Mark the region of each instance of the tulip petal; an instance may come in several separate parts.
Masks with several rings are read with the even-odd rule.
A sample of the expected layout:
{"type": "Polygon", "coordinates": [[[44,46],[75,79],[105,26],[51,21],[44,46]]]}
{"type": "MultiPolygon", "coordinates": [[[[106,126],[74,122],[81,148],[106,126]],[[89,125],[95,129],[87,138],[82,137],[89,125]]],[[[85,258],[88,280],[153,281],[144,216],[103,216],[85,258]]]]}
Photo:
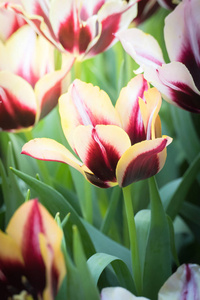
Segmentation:
{"type": "Polygon", "coordinates": [[[54,140],[46,138],[37,138],[30,141],[24,145],[22,149],[22,153],[41,160],[54,161],[60,162],[68,164],[76,169],[83,174],[82,167],[81,169],[82,164],[70,151],[61,144],[57,142],[54,140]]]}
{"type": "Polygon", "coordinates": [[[130,140],[127,134],[120,127],[111,125],[97,125],[95,128],[90,125],[88,126],[84,126],[80,125],[75,129],[74,134],[74,142],[76,151],[84,163],[101,181],[108,182],[116,182],[116,178],[115,171],[117,163],[121,156],[131,145],[130,140]]]}
{"type": "Polygon", "coordinates": [[[142,297],[138,297],[134,296],[134,295],[124,288],[120,287],[110,287],[102,289],[101,294],[101,300],[120,300],[124,299],[129,300],[149,300],[146,298],[142,297]]]}
{"type": "Polygon", "coordinates": [[[73,132],[75,128],[79,125],[91,125],[94,127],[98,124],[106,125],[108,124],[117,125],[121,126],[120,120],[118,114],[112,104],[110,99],[107,94],[103,91],[89,83],[89,84],[76,79],[69,88],[68,92],[60,97],[59,102],[59,110],[61,118],[62,127],[65,135],[71,147],[74,149],[73,132]]]}
{"type": "Polygon", "coordinates": [[[136,28],[132,28],[130,29],[124,30],[117,34],[116,35],[122,44],[123,47],[128,54],[142,67],[147,65],[155,68],[156,67],[160,66],[164,63],[164,59],[162,53],[162,52],[158,43],[154,37],[136,28]]]}
{"type": "Polygon", "coordinates": [[[186,67],[182,63],[178,62],[172,62],[156,69],[145,67],[144,76],[148,81],[160,91],[164,99],[173,104],[189,111],[199,113],[200,111],[200,93],[195,85],[191,75],[186,67]]]}
{"type": "Polygon", "coordinates": [[[99,39],[93,47],[89,49],[89,57],[96,55],[106,50],[113,45],[116,40],[115,34],[119,31],[128,27],[128,26],[137,14],[137,7],[136,3],[139,1],[133,0],[128,3],[125,1],[109,1],[104,4],[101,8],[97,14],[98,16],[98,20],[101,24],[101,33],[99,39]]]}
{"type": "Polygon", "coordinates": [[[126,87],[121,90],[120,94],[115,107],[121,117],[122,127],[127,133],[129,135],[132,145],[136,143],[146,139],[146,135],[144,127],[144,124],[140,110],[139,102],[139,98],[142,98],[146,102],[144,98],[144,93],[149,87],[147,82],[142,75],[138,75],[131,80],[126,87]]]}
{"type": "Polygon", "coordinates": [[[54,71],[54,47],[41,36],[37,36],[35,32],[30,26],[26,25],[21,28],[7,41],[6,45],[6,49],[8,54],[9,60],[9,66],[11,71],[20,76],[30,83],[34,87],[37,81],[47,73],[54,71]],[[15,51],[12,50],[15,49],[15,51]]]}
{"type": "Polygon", "coordinates": [[[38,117],[41,119],[47,115],[57,104],[58,103],[58,99],[62,93],[66,92],[66,91],[68,84],[67,79],[67,75],[71,69],[72,66],[74,62],[74,58],[73,57],[69,57],[67,64],[64,69],[47,74],[38,81],[35,87],[35,91],[36,99],[38,100],[39,106],[38,117]]]}
{"type": "Polygon", "coordinates": [[[181,266],[177,269],[177,270],[165,283],[159,291],[158,300],[165,300],[170,299],[177,300],[182,299],[186,300],[190,300],[192,299],[197,300],[199,299],[200,291],[200,268],[198,265],[192,264],[185,264],[181,266]]]}
{"type": "Polygon", "coordinates": [[[156,88],[152,88],[144,92],[144,97],[146,101],[142,101],[144,100],[142,99],[139,100],[140,109],[142,117],[144,124],[146,135],[145,139],[149,140],[150,139],[156,139],[154,138],[158,136],[158,133],[160,138],[161,136],[161,124],[158,120],[158,113],[160,109],[162,100],[161,95],[156,88]]]}
{"type": "MultiPolygon", "coordinates": [[[[15,32],[22,26],[25,24],[25,21],[19,16],[15,14],[15,13],[4,8],[1,8],[0,11],[0,18],[1,22],[0,33],[0,40],[4,42],[15,32]]],[[[13,3],[19,4],[20,2],[20,0],[12,0],[13,3]]],[[[2,0],[0,2],[0,3],[4,3],[6,1],[2,0]]]]}
{"type": "Polygon", "coordinates": [[[50,12],[50,21],[57,37],[65,50],[76,55],[81,54],[85,52],[89,44],[97,35],[97,29],[96,16],[90,20],[86,22],[82,22],[79,15],[80,11],[79,10],[79,5],[77,5],[77,1],[71,0],[66,1],[64,0],[56,1],[51,3],[50,12]]]}
{"type": "Polygon", "coordinates": [[[187,67],[191,74],[198,89],[200,89],[199,75],[200,71],[200,24],[199,20],[200,10],[199,0],[188,1],[190,0],[185,0],[181,2],[171,14],[169,14],[165,21],[165,27],[164,31],[167,50],[171,61],[178,61],[183,63],[187,67]],[[177,20],[179,20],[179,26],[177,26],[177,20]]]}
{"type": "Polygon", "coordinates": [[[4,130],[8,130],[12,131],[27,128],[34,125],[35,121],[35,118],[37,110],[37,106],[35,96],[33,91],[30,85],[23,79],[18,76],[6,71],[2,71],[0,74],[0,127],[4,130]]]}
{"type": "Polygon", "coordinates": [[[9,236],[1,231],[0,232],[0,246],[1,244],[0,251],[0,281],[3,281],[3,277],[5,276],[5,280],[8,284],[12,285],[12,283],[15,287],[22,288],[22,283],[21,278],[24,273],[24,263],[20,249],[14,240],[9,236]]]}
{"type": "Polygon", "coordinates": [[[148,178],[154,175],[160,171],[164,165],[166,158],[166,151],[165,147],[173,140],[168,137],[159,138],[154,140],[143,141],[134,145],[127,150],[122,156],[118,163],[117,167],[116,172],[117,179],[119,186],[124,187],[134,182],[148,178]]]}

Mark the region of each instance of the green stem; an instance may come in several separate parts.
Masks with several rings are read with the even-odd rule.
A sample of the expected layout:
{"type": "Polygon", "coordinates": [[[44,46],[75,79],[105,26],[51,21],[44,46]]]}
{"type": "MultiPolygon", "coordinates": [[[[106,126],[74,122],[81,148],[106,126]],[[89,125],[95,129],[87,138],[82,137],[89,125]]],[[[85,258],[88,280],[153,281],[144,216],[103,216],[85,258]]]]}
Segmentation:
{"type": "Polygon", "coordinates": [[[120,198],[121,190],[117,185],[115,188],[114,186],[112,193],[108,209],[107,208],[106,214],[102,223],[101,228],[101,232],[102,232],[107,235],[111,227],[111,225],[113,221],[117,206],[120,198]]]}
{"type": "Polygon", "coordinates": [[[84,180],[85,199],[84,216],[85,220],[86,219],[91,225],[93,221],[93,211],[92,194],[92,185],[86,180],[84,180]]]}
{"type": "Polygon", "coordinates": [[[128,187],[123,188],[123,193],[127,218],[128,227],[129,233],[130,245],[132,264],[132,269],[134,277],[134,280],[136,288],[138,295],[142,295],[142,280],[141,269],[138,244],[136,228],[134,216],[133,206],[131,196],[131,191],[130,186],[126,186],[128,187]]]}

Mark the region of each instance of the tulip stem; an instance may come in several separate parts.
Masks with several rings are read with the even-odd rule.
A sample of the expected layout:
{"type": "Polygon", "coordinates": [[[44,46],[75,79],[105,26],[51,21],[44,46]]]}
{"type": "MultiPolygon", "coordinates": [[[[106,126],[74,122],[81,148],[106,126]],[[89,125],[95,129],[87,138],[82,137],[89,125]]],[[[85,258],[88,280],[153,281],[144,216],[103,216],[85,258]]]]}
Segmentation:
{"type": "Polygon", "coordinates": [[[84,216],[87,221],[91,224],[93,223],[93,211],[92,194],[92,187],[90,183],[86,180],[84,180],[85,199],[85,216],[84,216]]]}
{"type": "Polygon", "coordinates": [[[136,227],[134,215],[133,206],[131,196],[131,192],[130,185],[124,188],[123,189],[123,193],[125,205],[128,226],[130,245],[131,256],[132,264],[132,268],[134,279],[135,285],[138,295],[142,295],[142,281],[141,268],[140,261],[138,244],[137,237],[136,227]]]}

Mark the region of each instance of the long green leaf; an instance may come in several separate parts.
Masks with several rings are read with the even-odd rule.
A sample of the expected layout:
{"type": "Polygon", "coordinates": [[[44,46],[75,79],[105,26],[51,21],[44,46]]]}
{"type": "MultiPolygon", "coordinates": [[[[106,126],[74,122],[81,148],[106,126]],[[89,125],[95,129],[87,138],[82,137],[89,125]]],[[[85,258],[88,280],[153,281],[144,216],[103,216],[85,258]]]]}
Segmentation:
{"type": "Polygon", "coordinates": [[[162,204],[154,176],[149,179],[150,194],[151,206],[151,221],[150,228],[146,250],[146,253],[144,269],[144,276],[143,280],[144,288],[144,295],[152,300],[157,299],[158,292],[163,284],[171,274],[171,260],[170,237],[168,223],[162,204]]]}
{"type": "Polygon", "coordinates": [[[192,184],[196,179],[198,172],[199,174],[200,168],[200,152],[191,164],[183,176],[182,180],[179,185],[175,192],[171,198],[166,209],[167,214],[174,220],[174,219],[179,212],[182,204],[185,199],[186,196],[188,191],[192,184]]]}
{"type": "Polygon", "coordinates": [[[105,253],[97,253],[93,255],[93,256],[89,258],[88,263],[89,268],[92,275],[97,285],[100,276],[104,269],[110,264],[111,264],[114,271],[119,282],[120,286],[121,286],[129,290],[134,293],[135,293],[135,291],[134,282],[131,274],[127,266],[122,260],[115,256],[110,255],[105,253]]]}

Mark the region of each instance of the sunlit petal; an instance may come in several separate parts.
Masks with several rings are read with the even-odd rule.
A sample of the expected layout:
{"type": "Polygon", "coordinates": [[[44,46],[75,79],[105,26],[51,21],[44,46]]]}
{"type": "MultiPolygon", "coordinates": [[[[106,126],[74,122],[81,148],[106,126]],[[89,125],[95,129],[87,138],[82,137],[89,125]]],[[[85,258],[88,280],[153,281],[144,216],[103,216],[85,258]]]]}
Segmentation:
{"type": "Polygon", "coordinates": [[[133,29],[129,29],[122,31],[116,35],[122,44],[123,47],[128,54],[142,67],[147,65],[152,67],[156,67],[161,66],[164,62],[162,52],[158,43],[151,35],[145,33],[141,30],[136,28],[131,28],[133,29]]]}
{"type": "Polygon", "coordinates": [[[0,127],[4,130],[8,130],[12,131],[27,128],[34,125],[37,109],[37,105],[35,96],[33,91],[30,85],[23,79],[18,76],[6,71],[2,71],[0,74],[0,127]]]}
{"type": "Polygon", "coordinates": [[[107,1],[102,7],[97,14],[98,16],[98,20],[101,24],[102,29],[101,30],[101,34],[96,44],[91,48],[89,52],[89,56],[93,56],[99,53],[104,51],[113,45],[116,40],[115,35],[118,31],[122,30],[128,27],[128,26],[137,14],[137,0],[133,0],[128,3],[125,1],[107,1]]]}
{"type": "Polygon", "coordinates": [[[26,25],[21,28],[7,41],[6,46],[7,54],[9,58],[8,64],[11,71],[20,76],[30,83],[34,87],[36,82],[47,73],[54,71],[54,50],[53,46],[49,43],[41,36],[37,36],[34,30],[30,26],[26,25]],[[15,51],[12,50],[15,49],[15,51]]]}
{"type": "Polygon", "coordinates": [[[82,168],[81,170],[82,163],[65,147],[61,144],[57,142],[54,140],[46,138],[38,138],[30,141],[23,146],[22,150],[22,154],[25,154],[38,159],[42,160],[62,162],[68,164],[76,169],[82,173],[82,168]]]}
{"type": "Polygon", "coordinates": [[[147,80],[160,91],[164,99],[173,104],[180,107],[193,112],[200,112],[200,93],[195,85],[192,77],[187,68],[182,63],[176,62],[171,62],[173,63],[166,64],[156,70],[156,69],[145,67],[144,75],[147,80]]]}
{"type": "Polygon", "coordinates": [[[74,142],[76,151],[81,159],[84,163],[100,180],[105,181],[112,181],[116,182],[116,178],[115,171],[118,161],[124,152],[131,146],[129,137],[120,127],[111,125],[97,125],[95,128],[91,126],[84,126],[80,125],[74,132],[74,142]]]}
{"type": "Polygon", "coordinates": [[[154,175],[160,171],[164,165],[166,158],[166,146],[173,140],[168,137],[164,137],[153,140],[145,141],[136,144],[129,148],[123,155],[119,161],[117,167],[116,172],[117,180],[120,186],[124,187],[134,182],[148,178],[154,175]]]}
{"type": "Polygon", "coordinates": [[[184,0],[179,4],[173,12],[169,14],[165,21],[165,26],[164,31],[167,50],[171,61],[178,61],[183,63],[187,67],[191,74],[198,89],[200,89],[199,72],[200,74],[200,24],[199,20],[200,12],[200,6],[198,0],[188,1],[190,0],[184,0]],[[179,24],[177,27],[177,20],[179,20],[179,24]]]}
{"type": "Polygon", "coordinates": [[[106,125],[107,124],[117,125],[121,126],[120,120],[118,114],[114,108],[109,97],[104,91],[99,89],[99,87],[88,84],[79,80],[75,80],[70,87],[67,93],[61,96],[59,100],[59,110],[61,118],[62,127],[65,135],[72,148],[74,149],[73,130],[79,125],[91,125],[95,127],[98,124],[106,125]]]}
{"type": "Polygon", "coordinates": [[[67,64],[64,69],[47,74],[38,81],[35,87],[35,92],[36,98],[38,102],[39,107],[38,108],[38,116],[40,119],[47,115],[58,103],[58,99],[62,93],[66,92],[68,86],[67,77],[68,74],[74,62],[74,58],[70,57],[67,64]]]}
{"type": "Polygon", "coordinates": [[[139,103],[139,98],[143,99],[143,101],[147,101],[144,98],[144,93],[149,87],[147,82],[142,75],[138,75],[131,80],[126,87],[121,90],[120,94],[115,107],[121,117],[122,127],[127,133],[131,140],[131,144],[139,142],[146,139],[146,135],[145,131],[144,124],[141,113],[139,103]]]}

